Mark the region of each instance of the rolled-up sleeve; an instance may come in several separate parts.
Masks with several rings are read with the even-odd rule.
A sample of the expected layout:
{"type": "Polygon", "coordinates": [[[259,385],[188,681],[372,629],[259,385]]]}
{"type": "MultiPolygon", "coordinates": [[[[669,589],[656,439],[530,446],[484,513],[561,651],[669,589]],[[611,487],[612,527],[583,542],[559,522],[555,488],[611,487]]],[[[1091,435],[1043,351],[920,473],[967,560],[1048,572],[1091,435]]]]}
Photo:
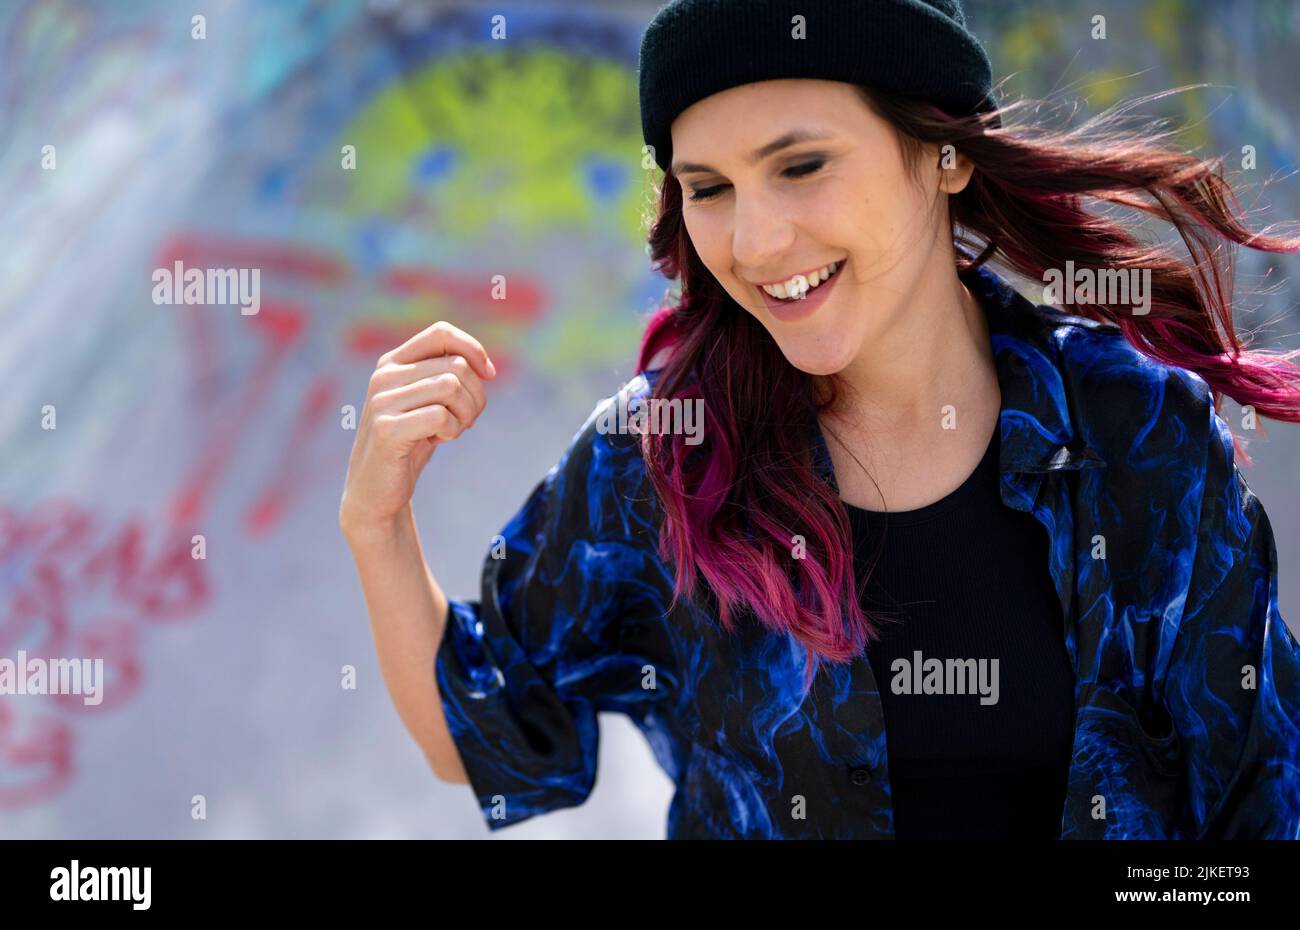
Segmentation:
{"type": "Polygon", "coordinates": [[[1190,583],[1166,681],[1167,704],[1187,758],[1187,789],[1193,835],[1199,838],[1300,839],[1300,647],[1278,611],[1277,555],[1270,520],[1235,463],[1231,430],[1209,405],[1210,430],[1199,527],[1190,583]]]}
{"type": "Polygon", "coordinates": [[[637,659],[620,655],[620,620],[629,606],[625,592],[644,570],[644,553],[627,532],[618,460],[629,450],[617,451],[596,426],[606,400],[598,405],[557,463],[538,484],[490,546],[483,567],[480,600],[450,600],[446,625],[434,667],[446,721],[489,829],[496,830],[544,812],[583,804],[594,786],[598,744],[597,710],[620,710],[637,699],[637,659]]]}

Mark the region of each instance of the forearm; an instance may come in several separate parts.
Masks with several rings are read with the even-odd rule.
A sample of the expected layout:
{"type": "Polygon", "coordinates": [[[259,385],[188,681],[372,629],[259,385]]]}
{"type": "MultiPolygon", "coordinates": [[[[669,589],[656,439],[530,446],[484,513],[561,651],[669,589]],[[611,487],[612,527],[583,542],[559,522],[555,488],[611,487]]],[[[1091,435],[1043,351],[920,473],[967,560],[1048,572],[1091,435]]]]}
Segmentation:
{"type": "Polygon", "coordinates": [[[354,559],[369,612],[372,633],[384,681],[400,718],[426,756],[437,777],[445,781],[467,783],[465,772],[446,725],[433,667],[442,636],[449,603],[428,566],[422,550],[412,510],[408,504],[390,524],[342,528],[354,559]]]}

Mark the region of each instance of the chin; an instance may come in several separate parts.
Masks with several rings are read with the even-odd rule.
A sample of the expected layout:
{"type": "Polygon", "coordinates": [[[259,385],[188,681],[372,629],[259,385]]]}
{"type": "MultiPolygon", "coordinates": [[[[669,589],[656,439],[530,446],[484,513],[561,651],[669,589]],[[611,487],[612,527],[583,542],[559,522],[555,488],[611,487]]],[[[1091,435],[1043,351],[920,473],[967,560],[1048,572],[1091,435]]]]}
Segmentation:
{"type": "Polygon", "coordinates": [[[839,373],[849,366],[853,356],[846,348],[845,343],[831,335],[824,344],[809,344],[810,340],[800,340],[798,345],[790,345],[777,340],[778,345],[787,361],[795,368],[809,375],[827,376],[839,373]]]}

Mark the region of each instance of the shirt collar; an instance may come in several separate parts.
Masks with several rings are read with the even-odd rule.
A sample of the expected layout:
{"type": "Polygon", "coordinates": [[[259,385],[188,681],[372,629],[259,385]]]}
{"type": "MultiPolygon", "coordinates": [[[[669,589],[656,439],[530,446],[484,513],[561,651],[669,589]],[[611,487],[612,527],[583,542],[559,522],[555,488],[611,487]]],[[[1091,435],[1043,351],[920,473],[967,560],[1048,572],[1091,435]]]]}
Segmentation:
{"type": "MultiPolygon", "coordinates": [[[[1071,398],[1052,333],[1064,314],[1045,306],[1036,306],[989,269],[982,266],[961,275],[962,281],[979,300],[987,318],[1001,396],[999,468],[1006,475],[1032,475],[1065,470],[1105,467],[1105,461],[1083,441],[1071,416],[1071,398]]],[[[820,426],[814,418],[814,466],[820,477],[837,487],[829,454],[820,426]]]]}

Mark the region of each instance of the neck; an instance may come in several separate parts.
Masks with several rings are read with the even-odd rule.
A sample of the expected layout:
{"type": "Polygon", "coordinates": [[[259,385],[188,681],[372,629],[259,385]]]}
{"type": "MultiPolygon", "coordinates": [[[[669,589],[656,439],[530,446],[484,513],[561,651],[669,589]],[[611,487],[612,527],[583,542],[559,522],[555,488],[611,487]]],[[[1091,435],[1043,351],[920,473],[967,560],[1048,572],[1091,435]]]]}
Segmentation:
{"type": "Polygon", "coordinates": [[[946,257],[940,253],[920,277],[897,324],[881,339],[868,346],[837,376],[841,389],[830,419],[904,444],[909,436],[931,436],[949,404],[961,415],[964,406],[968,409],[998,389],[987,321],[978,301],[957,277],[951,251],[946,257]]]}

